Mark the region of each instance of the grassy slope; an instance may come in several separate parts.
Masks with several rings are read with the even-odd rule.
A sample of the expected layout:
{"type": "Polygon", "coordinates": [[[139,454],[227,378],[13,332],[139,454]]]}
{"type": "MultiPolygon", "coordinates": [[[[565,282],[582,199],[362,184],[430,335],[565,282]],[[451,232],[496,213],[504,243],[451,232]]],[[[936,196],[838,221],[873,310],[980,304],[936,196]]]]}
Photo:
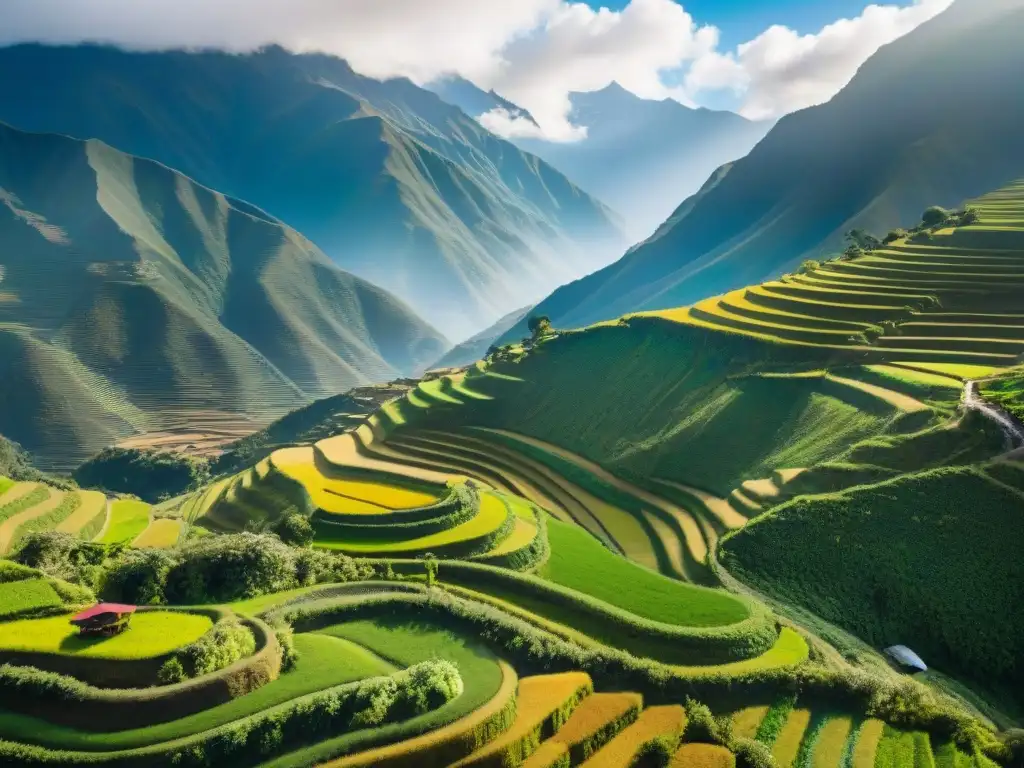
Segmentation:
{"type": "Polygon", "coordinates": [[[11,256],[5,263],[4,289],[13,299],[0,303],[1,392],[17,392],[22,408],[3,412],[0,429],[52,466],[67,468],[128,433],[181,423],[181,409],[247,412],[265,421],[312,398],[417,368],[434,358],[446,345],[444,339],[395,297],[334,267],[324,254],[295,231],[253,207],[203,187],[165,167],[121,153],[95,141],[81,142],[63,136],[30,134],[0,125],[0,186],[10,194],[15,215],[0,220],[0,242],[11,256]],[[45,194],[59,182],[61,196],[45,194]]]}
{"type": "Polygon", "coordinates": [[[684,626],[720,626],[741,621],[750,614],[746,607],[723,592],[694,586],[660,575],[613,554],[588,534],[575,526],[550,519],[547,526],[552,555],[537,573],[547,580],[584,593],[641,616],[657,621],[684,626]]]}
{"type": "Polygon", "coordinates": [[[0,624],[0,648],[58,653],[95,658],[118,659],[146,658],[161,655],[196,640],[212,626],[211,619],[196,614],[162,611],[138,612],[131,620],[131,630],[110,638],[81,638],[76,627],[69,623],[70,614],[40,619],[26,619],[0,624]]]}
{"type": "Polygon", "coordinates": [[[110,521],[100,541],[104,543],[131,542],[146,529],[150,522],[150,505],[140,501],[125,499],[121,499],[111,503],[110,521]]]}
{"type": "Polygon", "coordinates": [[[900,643],[911,645],[929,663],[993,687],[1024,682],[1024,672],[1014,651],[1024,643],[1024,625],[1009,607],[1019,602],[1022,570],[1019,510],[1024,496],[994,482],[976,468],[951,468],[906,475],[878,485],[857,487],[842,493],[798,498],[775,509],[724,541],[721,555],[724,564],[740,578],[781,599],[800,604],[878,646],[900,643]]]}

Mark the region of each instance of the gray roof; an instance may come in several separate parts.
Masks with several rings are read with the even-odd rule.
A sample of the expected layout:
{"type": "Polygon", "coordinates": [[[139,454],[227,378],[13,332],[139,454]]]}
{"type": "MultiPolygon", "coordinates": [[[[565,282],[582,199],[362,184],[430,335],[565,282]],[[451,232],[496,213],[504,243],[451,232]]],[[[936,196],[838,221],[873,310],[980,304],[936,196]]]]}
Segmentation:
{"type": "Polygon", "coordinates": [[[885,653],[892,659],[902,666],[912,668],[921,671],[927,671],[927,666],[916,653],[906,646],[902,645],[894,645],[885,649],[885,653]]]}

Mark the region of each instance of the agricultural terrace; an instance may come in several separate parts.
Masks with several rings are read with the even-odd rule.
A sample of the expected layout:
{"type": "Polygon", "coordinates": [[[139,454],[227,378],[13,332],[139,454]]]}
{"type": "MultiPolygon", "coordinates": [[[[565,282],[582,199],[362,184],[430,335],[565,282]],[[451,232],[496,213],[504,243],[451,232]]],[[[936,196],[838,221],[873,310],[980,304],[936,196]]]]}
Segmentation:
{"type": "Polygon", "coordinates": [[[34,619],[23,619],[0,624],[0,651],[22,651],[65,654],[74,656],[110,659],[135,659],[160,656],[196,640],[212,627],[213,623],[207,616],[177,611],[141,611],[131,617],[131,630],[109,638],[80,637],[78,629],[69,623],[70,614],[34,619]]]}
{"type": "Polygon", "coordinates": [[[920,232],[908,238],[897,238],[861,256],[810,264],[800,273],[703,301],[691,307],[645,314],[728,333],[740,334],[773,342],[821,348],[856,355],[874,361],[901,361],[999,367],[1012,366],[1024,349],[1024,222],[1018,214],[1024,205],[1024,185],[1019,183],[969,202],[980,218],[974,225],[920,232]]]}

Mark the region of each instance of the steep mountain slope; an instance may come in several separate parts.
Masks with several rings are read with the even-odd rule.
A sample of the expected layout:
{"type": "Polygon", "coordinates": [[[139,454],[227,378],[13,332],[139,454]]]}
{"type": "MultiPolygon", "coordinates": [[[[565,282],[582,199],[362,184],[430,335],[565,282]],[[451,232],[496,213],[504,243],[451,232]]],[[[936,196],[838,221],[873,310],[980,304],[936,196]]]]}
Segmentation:
{"type": "Polygon", "coordinates": [[[658,101],[639,98],[614,82],[601,91],[571,94],[571,122],[587,128],[587,138],[574,143],[556,143],[525,139],[515,140],[519,146],[541,157],[624,216],[630,235],[638,240],[648,237],[672,212],[680,200],[692,195],[718,166],[745,156],[771,128],[771,122],[753,122],[730,112],[689,108],[670,98],[658,101]]]}
{"type": "Polygon", "coordinates": [[[418,369],[446,348],[444,338],[395,297],[338,269],[306,238],[254,207],[209,190],[157,163],[133,158],[97,141],[84,142],[61,136],[21,132],[0,124],[0,403],[0,432],[21,443],[45,465],[66,468],[122,436],[182,423],[209,411],[249,414],[263,421],[315,398],[418,369]]]}
{"type": "Polygon", "coordinates": [[[636,310],[677,306],[777,275],[809,257],[841,250],[842,234],[855,226],[877,232],[916,222],[925,206],[936,204],[953,206],[1024,174],[1024,146],[1018,129],[1024,118],[1024,90],[1004,87],[1006,73],[1024,70],[1024,2],[1017,0],[958,1],[946,12],[878,52],[831,102],[785,117],[749,155],[717,175],[654,236],[609,267],[555,292],[537,308],[558,326],[572,327],[636,310]]]}
{"type": "Polygon", "coordinates": [[[441,79],[428,84],[427,88],[435,93],[448,103],[458,107],[468,115],[477,118],[486,113],[497,109],[504,110],[510,117],[522,117],[537,127],[536,121],[528,111],[502,97],[493,90],[485,91],[466,79],[456,76],[441,79]]]}
{"type": "Polygon", "coordinates": [[[33,76],[0,78],[0,119],[25,130],[61,132],[81,138],[96,138],[131,154],[155,159],[222,193],[250,201],[304,233],[339,265],[392,291],[448,334],[457,337],[473,333],[517,307],[542,297],[557,285],[603,265],[620,252],[623,244],[607,210],[546,164],[490,134],[461,111],[406,80],[377,81],[357,75],[342,60],[322,55],[292,55],[276,47],[245,56],[213,52],[131,53],[93,46],[53,47],[29,45],[0,49],[0,72],[31,72],[33,76]]]}

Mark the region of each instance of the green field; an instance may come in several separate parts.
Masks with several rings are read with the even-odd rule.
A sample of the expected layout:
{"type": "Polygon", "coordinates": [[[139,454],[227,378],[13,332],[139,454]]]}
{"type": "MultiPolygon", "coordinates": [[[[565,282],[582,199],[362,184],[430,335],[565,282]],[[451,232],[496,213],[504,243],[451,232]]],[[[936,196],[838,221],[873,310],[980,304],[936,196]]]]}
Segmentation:
{"type": "Polygon", "coordinates": [[[150,522],[150,505],[140,501],[121,499],[112,502],[110,516],[106,530],[99,541],[106,543],[131,542],[146,529],[150,522]]]}
{"type": "Polygon", "coordinates": [[[659,575],[612,554],[586,533],[571,525],[550,519],[547,526],[552,554],[539,572],[542,577],[557,584],[574,589],[651,620],[684,626],[721,626],[741,621],[749,616],[749,609],[742,603],[724,592],[694,586],[659,575]]]}
{"type": "Polygon", "coordinates": [[[41,578],[32,578],[23,580],[5,583],[0,583],[0,619],[33,609],[49,608],[60,606],[63,602],[48,582],[41,578]]]}
{"type": "Polygon", "coordinates": [[[78,629],[69,623],[71,614],[38,619],[25,619],[0,624],[0,649],[34,651],[106,659],[138,659],[162,655],[196,640],[212,626],[212,621],[205,616],[180,612],[158,611],[136,612],[132,618],[130,631],[107,638],[80,637],[78,629]]]}

